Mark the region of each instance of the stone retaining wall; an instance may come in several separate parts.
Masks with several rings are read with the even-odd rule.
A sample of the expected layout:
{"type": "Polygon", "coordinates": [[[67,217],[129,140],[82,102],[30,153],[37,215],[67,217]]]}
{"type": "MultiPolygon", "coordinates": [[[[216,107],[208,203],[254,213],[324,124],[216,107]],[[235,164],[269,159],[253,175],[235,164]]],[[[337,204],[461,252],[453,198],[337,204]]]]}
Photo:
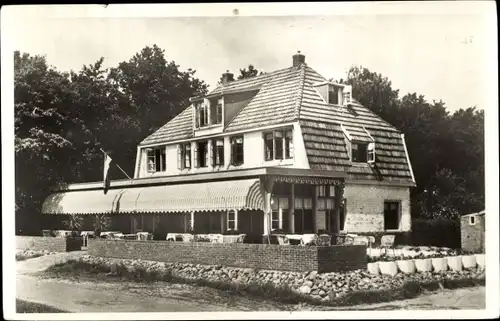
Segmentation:
{"type": "Polygon", "coordinates": [[[366,269],[366,247],[362,245],[334,246],[323,247],[307,246],[282,246],[271,244],[251,244],[237,243],[225,244],[194,242],[190,243],[159,241],[112,240],[89,240],[88,254],[94,256],[127,259],[153,260],[163,262],[174,262],[260,269],[290,271],[316,271],[320,273],[346,271],[360,269],[366,269]]]}
{"type": "Polygon", "coordinates": [[[80,237],[67,238],[51,237],[29,236],[16,236],[16,250],[35,250],[39,251],[60,252],[67,252],[72,251],[81,250],[82,241],[80,237]]]}

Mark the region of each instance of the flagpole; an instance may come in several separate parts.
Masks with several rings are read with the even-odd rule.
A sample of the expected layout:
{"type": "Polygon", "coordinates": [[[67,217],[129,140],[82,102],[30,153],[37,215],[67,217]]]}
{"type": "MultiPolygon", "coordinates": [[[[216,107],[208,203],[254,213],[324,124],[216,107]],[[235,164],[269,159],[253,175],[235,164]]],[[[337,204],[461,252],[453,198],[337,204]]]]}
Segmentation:
{"type": "MultiPolygon", "coordinates": [[[[132,179],[118,164],[114,164],[130,179],[131,181],[132,179]]],[[[106,155],[108,154],[101,148],[100,147],[101,152],[102,152],[106,155]]]]}

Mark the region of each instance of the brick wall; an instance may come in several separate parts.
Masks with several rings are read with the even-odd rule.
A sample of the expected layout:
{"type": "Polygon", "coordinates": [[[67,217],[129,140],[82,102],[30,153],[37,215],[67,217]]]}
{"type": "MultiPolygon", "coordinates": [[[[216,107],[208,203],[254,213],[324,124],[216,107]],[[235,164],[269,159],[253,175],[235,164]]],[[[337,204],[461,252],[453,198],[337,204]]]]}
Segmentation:
{"type": "Polygon", "coordinates": [[[16,236],[16,250],[45,250],[53,252],[67,252],[72,251],[81,250],[82,239],[78,237],[74,238],[45,237],[33,236],[16,236]]]}
{"type": "Polygon", "coordinates": [[[484,251],[484,250],[485,215],[476,215],[475,218],[476,223],[472,226],[469,222],[469,216],[461,216],[461,246],[463,250],[470,251],[484,251]]]}
{"type": "Polygon", "coordinates": [[[345,220],[344,230],[348,232],[380,232],[384,231],[384,200],[396,200],[401,201],[401,208],[400,231],[411,231],[410,194],[409,187],[385,186],[347,183],[345,188],[344,197],[346,198],[347,210],[347,214],[345,220]]]}
{"type": "Polygon", "coordinates": [[[88,250],[89,255],[126,259],[139,259],[166,262],[178,262],[198,264],[215,265],[261,269],[292,271],[313,271],[326,272],[366,268],[366,251],[364,246],[303,247],[299,246],[281,246],[270,244],[252,244],[234,243],[230,244],[198,243],[189,243],[158,241],[112,240],[90,240],[88,250]]]}

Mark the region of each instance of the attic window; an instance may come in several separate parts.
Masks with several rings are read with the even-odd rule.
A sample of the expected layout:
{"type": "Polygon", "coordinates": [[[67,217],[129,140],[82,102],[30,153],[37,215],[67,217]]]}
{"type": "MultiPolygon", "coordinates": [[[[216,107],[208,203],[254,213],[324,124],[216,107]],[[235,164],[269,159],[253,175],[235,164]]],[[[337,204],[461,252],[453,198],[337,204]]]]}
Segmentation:
{"type": "Polygon", "coordinates": [[[333,85],[329,85],[328,92],[328,103],[338,105],[339,103],[339,91],[341,91],[341,88],[337,86],[333,85]]]}
{"type": "Polygon", "coordinates": [[[476,223],[475,216],[469,216],[469,225],[475,225],[476,223]]]}
{"type": "Polygon", "coordinates": [[[338,83],[325,82],[314,85],[322,96],[325,101],[329,104],[344,106],[349,106],[352,102],[352,86],[338,83]]]}

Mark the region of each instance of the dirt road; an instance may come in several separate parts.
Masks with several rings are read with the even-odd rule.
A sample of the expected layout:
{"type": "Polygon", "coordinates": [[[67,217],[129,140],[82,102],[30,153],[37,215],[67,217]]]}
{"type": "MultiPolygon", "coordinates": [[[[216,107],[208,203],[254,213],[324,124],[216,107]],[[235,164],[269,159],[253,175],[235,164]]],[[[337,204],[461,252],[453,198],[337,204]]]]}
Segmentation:
{"type": "Polygon", "coordinates": [[[79,255],[79,253],[61,253],[32,259],[17,263],[16,288],[16,294],[17,298],[37,303],[45,304],[66,311],[86,313],[97,312],[190,312],[213,311],[300,311],[357,310],[437,309],[485,309],[485,288],[481,287],[444,291],[436,293],[422,295],[414,299],[380,304],[364,305],[348,307],[324,307],[304,305],[288,305],[257,298],[234,295],[211,288],[161,282],[153,283],[118,282],[98,282],[90,280],[66,279],[41,279],[33,275],[34,272],[42,271],[51,265],[79,255]]]}

